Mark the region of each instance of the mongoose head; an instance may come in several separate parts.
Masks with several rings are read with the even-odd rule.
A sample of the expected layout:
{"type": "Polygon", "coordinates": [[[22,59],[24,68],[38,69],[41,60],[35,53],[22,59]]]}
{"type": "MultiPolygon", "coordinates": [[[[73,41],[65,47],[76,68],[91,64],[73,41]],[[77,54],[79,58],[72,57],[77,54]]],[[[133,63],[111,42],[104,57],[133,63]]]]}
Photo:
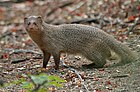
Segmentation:
{"type": "Polygon", "coordinates": [[[28,33],[33,32],[37,32],[41,30],[42,26],[42,18],[39,16],[28,16],[30,17],[25,17],[24,20],[24,25],[28,33]]]}

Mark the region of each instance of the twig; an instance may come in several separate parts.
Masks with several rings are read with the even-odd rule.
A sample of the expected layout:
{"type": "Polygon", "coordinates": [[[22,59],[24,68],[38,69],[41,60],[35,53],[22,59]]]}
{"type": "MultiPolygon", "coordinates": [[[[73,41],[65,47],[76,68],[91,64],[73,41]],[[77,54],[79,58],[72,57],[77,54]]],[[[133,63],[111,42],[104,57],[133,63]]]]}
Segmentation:
{"type": "Polygon", "coordinates": [[[90,92],[89,91],[87,87],[84,83],[84,81],[81,76],[75,69],[71,68],[68,68],[72,71],[75,72],[75,73],[79,78],[80,79],[83,86],[85,87],[86,91],[86,92],[90,92]]]}
{"type": "Polygon", "coordinates": [[[13,64],[26,61],[31,59],[27,58],[23,58],[25,59],[17,59],[12,61],[11,64],[13,64]]]}
{"type": "Polygon", "coordinates": [[[38,92],[38,91],[42,85],[43,86],[47,81],[48,80],[44,81],[42,84],[38,84],[31,92],[38,92]]]}
{"type": "Polygon", "coordinates": [[[95,18],[87,18],[83,19],[70,22],[73,24],[74,23],[89,23],[93,22],[97,24],[99,24],[99,20],[95,18]]]}
{"type": "Polygon", "coordinates": [[[31,82],[34,84],[35,88],[30,92],[38,92],[38,91],[42,85],[43,86],[46,82],[49,82],[47,80],[42,83],[37,85],[32,79],[30,76],[31,82]]]}
{"type": "MultiPolygon", "coordinates": [[[[100,22],[101,19],[97,18],[82,18],[84,19],[69,21],[71,22],[66,22],[62,23],[58,22],[52,23],[56,25],[63,24],[74,24],[87,23],[92,23],[92,22],[96,24],[101,24],[101,20],[100,22]]],[[[106,23],[110,23],[110,22],[104,19],[102,19],[102,22],[106,23]]]]}
{"type": "Polygon", "coordinates": [[[30,50],[16,49],[11,49],[7,48],[6,50],[5,48],[5,51],[9,51],[10,53],[9,52],[10,56],[12,54],[25,53],[30,53],[40,55],[38,57],[26,58],[13,60],[12,61],[11,63],[13,64],[22,62],[32,59],[42,59],[43,58],[42,54],[36,51],[30,50]]]}
{"type": "Polygon", "coordinates": [[[6,32],[2,35],[0,36],[0,40],[5,37],[11,35],[12,35],[12,33],[8,31],[6,32]]]}
{"type": "Polygon", "coordinates": [[[70,12],[73,12],[85,5],[87,2],[81,2],[81,0],[78,5],[76,5],[75,9],[74,9],[70,12]]]}
{"type": "Polygon", "coordinates": [[[0,87],[4,86],[5,81],[4,81],[0,79],[0,87]]]}
{"type": "Polygon", "coordinates": [[[85,87],[86,91],[86,92],[90,92],[89,91],[87,87],[84,83],[84,81],[81,76],[75,69],[70,67],[65,64],[63,60],[61,60],[62,63],[64,67],[65,67],[72,71],[77,75],[81,82],[84,87],[85,87]]]}
{"type": "Polygon", "coordinates": [[[110,76],[113,78],[120,78],[129,77],[131,75],[127,74],[122,74],[124,75],[118,75],[110,76]]]}
{"type": "Polygon", "coordinates": [[[74,24],[87,23],[92,23],[92,22],[96,24],[99,24],[100,23],[98,18],[83,18],[85,19],[75,20],[68,22],[62,22],[60,23],[59,21],[54,23],[51,23],[56,25],[65,24],[74,24]]]}
{"type": "Polygon", "coordinates": [[[17,49],[11,49],[7,48],[9,49],[5,49],[5,51],[10,51],[10,55],[11,54],[15,53],[13,54],[22,53],[30,53],[35,54],[42,55],[42,54],[36,51],[30,50],[17,49]]]}
{"type": "Polygon", "coordinates": [[[53,13],[59,8],[63,8],[72,4],[74,3],[72,2],[67,2],[62,5],[60,5],[52,9],[47,15],[48,16],[49,16],[53,13]]]}
{"type": "Polygon", "coordinates": [[[133,31],[133,30],[137,24],[140,24],[138,22],[139,18],[136,18],[134,23],[129,29],[127,33],[127,37],[131,31],[132,33],[133,31]]]}
{"type": "Polygon", "coordinates": [[[42,59],[44,57],[41,56],[39,57],[27,58],[14,60],[10,63],[13,64],[22,62],[32,59],[42,59]]]}

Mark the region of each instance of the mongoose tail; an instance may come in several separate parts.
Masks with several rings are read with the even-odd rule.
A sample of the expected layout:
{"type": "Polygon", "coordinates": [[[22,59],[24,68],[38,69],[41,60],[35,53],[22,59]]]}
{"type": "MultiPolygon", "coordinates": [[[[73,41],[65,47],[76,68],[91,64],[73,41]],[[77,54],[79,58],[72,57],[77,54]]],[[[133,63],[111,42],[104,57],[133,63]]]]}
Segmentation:
{"type": "Polygon", "coordinates": [[[119,65],[120,65],[132,62],[136,61],[138,58],[136,57],[138,57],[136,53],[132,52],[126,45],[124,45],[120,42],[115,39],[110,39],[109,37],[110,41],[107,42],[112,51],[113,51],[119,56],[121,61],[117,64],[114,66],[119,65]]]}

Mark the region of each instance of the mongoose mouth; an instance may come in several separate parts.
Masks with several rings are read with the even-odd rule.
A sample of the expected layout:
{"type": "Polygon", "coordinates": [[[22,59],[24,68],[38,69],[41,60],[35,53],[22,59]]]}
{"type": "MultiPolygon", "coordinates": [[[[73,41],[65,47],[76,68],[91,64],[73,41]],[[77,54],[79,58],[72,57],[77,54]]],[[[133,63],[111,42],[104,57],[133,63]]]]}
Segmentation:
{"type": "Polygon", "coordinates": [[[29,27],[29,31],[36,31],[36,29],[35,29],[31,27],[30,29],[29,27]]]}
{"type": "Polygon", "coordinates": [[[30,28],[30,30],[33,30],[33,28],[30,28]]]}
{"type": "Polygon", "coordinates": [[[29,28],[28,32],[36,32],[38,31],[33,28],[29,28]]]}

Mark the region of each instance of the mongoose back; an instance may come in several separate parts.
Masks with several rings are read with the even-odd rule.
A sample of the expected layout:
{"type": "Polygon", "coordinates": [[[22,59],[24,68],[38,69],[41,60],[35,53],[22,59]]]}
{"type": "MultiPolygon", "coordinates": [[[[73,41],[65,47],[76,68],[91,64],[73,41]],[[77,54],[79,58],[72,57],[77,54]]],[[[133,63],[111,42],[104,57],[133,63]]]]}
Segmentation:
{"type": "Polygon", "coordinates": [[[111,51],[115,52],[120,58],[122,60],[118,63],[120,64],[124,64],[130,62],[132,62],[136,60],[135,55],[130,51],[128,47],[119,42],[114,38],[100,29],[91,26],[79,24],[64,24],[56,26],[57,25],[51,25],[44,22],[41,17],[37,16],[29,16],[31,17],[26,17],[24,20],[24,24],[27,31],[27,32],[32,39],[38,46],[42,51],[43,53],[43,68],[47,68],[46,67],[51,55],[53,56],[55,63],[55,68],[57,69],[59,68],[60,56],[60,55],[63,51],[63,53],[78,54],[82,55],[93,62],[95,68],[99,68],[103,67],[106,63],[106,61],[111,55],[111,51]]]}

